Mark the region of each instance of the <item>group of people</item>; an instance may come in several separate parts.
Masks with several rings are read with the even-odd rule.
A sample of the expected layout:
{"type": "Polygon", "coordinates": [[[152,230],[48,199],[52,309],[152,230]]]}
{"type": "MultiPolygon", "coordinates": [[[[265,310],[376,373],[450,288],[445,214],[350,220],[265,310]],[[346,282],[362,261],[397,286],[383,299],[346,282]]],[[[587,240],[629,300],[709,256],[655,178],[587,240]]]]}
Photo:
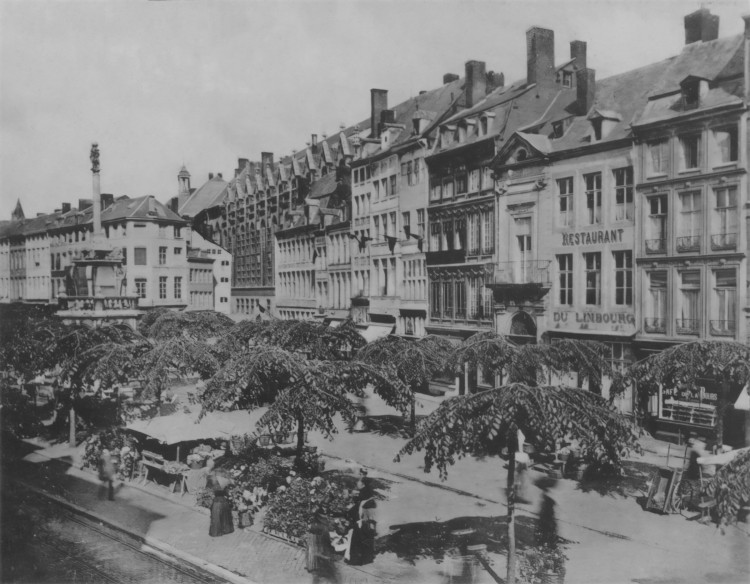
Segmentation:
{"type": "MultiPolygon", "coordinates": [[[[344,561],[351,565],[365,565],[373,562],[375,555],[375,539],[377,531],[377,523],[375,515],[377,506],[376,495],[371,478],[367,476],[367,470],[361,470],[356,493],[346,515],[350,528],[346,536],[342,538],[344,555],[344,561]]],[[[330,537],[330,527],[322,509],[318,509],[313,518],[307,543],[307,570],[313,574],[313,582],[337,582],[334,558],[335,549],[330,537]]]]}

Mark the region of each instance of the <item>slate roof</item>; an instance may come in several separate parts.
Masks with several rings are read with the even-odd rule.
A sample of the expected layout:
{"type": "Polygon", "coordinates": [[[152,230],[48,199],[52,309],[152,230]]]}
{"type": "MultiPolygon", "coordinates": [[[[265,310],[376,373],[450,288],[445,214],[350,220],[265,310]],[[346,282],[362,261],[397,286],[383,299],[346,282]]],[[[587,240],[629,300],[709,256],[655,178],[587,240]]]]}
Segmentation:
{"type": "Polygon", "coordinates": [[[218,176],[214,176],[192,193],[185,203],[180,206],[178,210],[181,215],[193,217],[203,210],[221,203],[226,196],[226,190],[228,183],[218,176]]]}

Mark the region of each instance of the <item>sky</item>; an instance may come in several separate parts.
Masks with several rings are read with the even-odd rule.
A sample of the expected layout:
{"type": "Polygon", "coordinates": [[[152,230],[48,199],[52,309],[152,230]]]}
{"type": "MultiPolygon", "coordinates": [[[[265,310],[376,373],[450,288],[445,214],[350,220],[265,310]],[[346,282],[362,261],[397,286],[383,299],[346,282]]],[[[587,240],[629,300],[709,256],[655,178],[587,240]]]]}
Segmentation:
{"type": "Polygon", "coordinates": [[[463,74],[466,60],[481,60],[511,83],[526,76],[525,31],[533,25],[555,30],[556,63],[568,58],[570,40],[588,42],[588,62],[600,79],[678,54],[684,43],[683,17],[703,5],[720,16],[720,37],[740,33],[745,25],[740,15],[750,13],[750,0],[483,0],[381,0],[275,0],[0,0],[0,220],[8,219],[19,198],[27,218],[91,196],[90,144],[99,142],[102,192],[135,197],[150,194],[165,202],[177,193],[177,174],[184,163],[192,175],[192,187],[203,185],[209,172],[231,176],[239,158],[259,159],[262,150],[280,157],[302,149],[312,134],[333,134],[343,124],[350,126],[369,117],[370,88],[387,89],[390,106],[442,84],[444,73],[463,74]]]}

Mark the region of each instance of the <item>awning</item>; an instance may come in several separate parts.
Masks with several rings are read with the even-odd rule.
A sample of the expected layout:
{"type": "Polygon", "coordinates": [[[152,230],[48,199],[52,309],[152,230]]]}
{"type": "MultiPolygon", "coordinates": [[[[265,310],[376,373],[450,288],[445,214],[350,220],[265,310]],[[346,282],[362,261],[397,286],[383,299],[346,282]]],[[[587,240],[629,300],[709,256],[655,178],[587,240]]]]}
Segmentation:
{"type": "Polygon", "coordinates": [[[227,440],[233,436],[258,433],[256,429],[256,424],[269,408],[261,407],[254,410],[217,411],[208,413],[198,422],[199,412],[189,414],[181,413],[165,416],[161,416],[146,420],[137,420],[127,425],[126,429],[144,434],[169,445],[182,442],[212,439],[227,440]]]}
{"type": "Polygon", "coordinates": [[[427,314],[426,315],[426,310],[422,309],[405,309],[401,308],[400,311],[400,316],[405,317],[419,317],[426,318],[427,314]]]}
{"type": "Polygon", "coordinates": [[[734,409],[737,410],[750,411],[750,396],[748,392],[748,385],[745,385],[741,391],[737,399],[734,404],[734,409]]]}
{"type": "Polygon", "coordinates": [[[368,343],[387,336],[393,332],[396,327],[392,324],[382,324],[368,323],[367,328],[363,330],[360,330],[360,334],[368,343]]]}
{"type": "Polygon", "coordinates": [[[543,332],[552,336],[561,337],[565,337],[570,336],[585,339],[599,340],[599,339],[608,337],[620,340],[634,340],[636,333],[632,332],[624,332],[601,330],[594,330],[590,329],[582,330],[554,329],[548,329],[543,332]]]}
{"type": "Polygon", "coordinates": [[[740,448],[741,449],[732,450],[720,454],[700,457],[697,458],[697,464],[718,465],[723,465],[729,463],[738,455],[750,450],[750,447],[740,448]]]}

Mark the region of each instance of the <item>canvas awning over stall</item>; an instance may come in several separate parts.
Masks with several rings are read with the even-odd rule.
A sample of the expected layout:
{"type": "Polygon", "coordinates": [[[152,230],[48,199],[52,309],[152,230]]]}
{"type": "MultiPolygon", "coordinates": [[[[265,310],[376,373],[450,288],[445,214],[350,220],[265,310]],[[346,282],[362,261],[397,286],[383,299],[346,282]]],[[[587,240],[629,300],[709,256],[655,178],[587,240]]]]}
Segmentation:
{"type": "Polygon", "coordinates": [[[180,413],[131,422],[126,429],[144,434],[169,445],[190,441],[197,441],[211,439],[228,440],[233,436],[260,434],[256,428],[256,424],[267,410],[266,406],[253,410],[217,411],[208,413],[198,422],[199,413],[195,412],[190,414],[180,413]]]}

